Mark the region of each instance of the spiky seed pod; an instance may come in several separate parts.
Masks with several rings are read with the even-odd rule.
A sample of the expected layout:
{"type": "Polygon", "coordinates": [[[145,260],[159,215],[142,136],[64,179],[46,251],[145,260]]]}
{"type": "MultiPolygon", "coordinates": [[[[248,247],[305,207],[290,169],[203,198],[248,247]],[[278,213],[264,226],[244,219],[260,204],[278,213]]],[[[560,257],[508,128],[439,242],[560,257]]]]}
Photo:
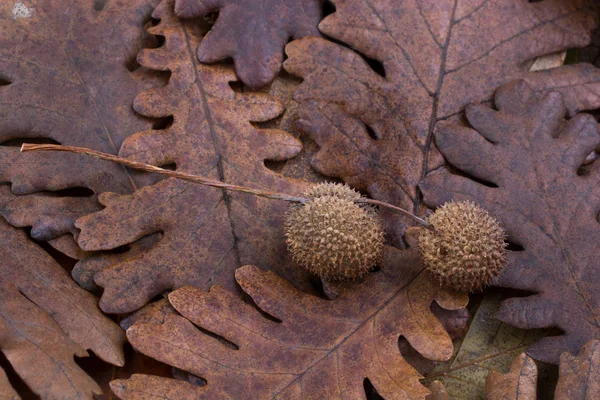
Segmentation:
{"type": "Polygon", "coordinates": [[[284,227],[288,249],[298,265],[326,280],[348,280],[359,279],[375,266],[380,259],[383,251],[384,235],[382,224],[376,208],[365,204],[355,203],[362,195],[346,185],[330,183],[323,183],[314,186],[304,193],[304,197],[312,199],[309,203],[292,205],[286,214],[284,227]]]}
{"type": "Polygon", "coordinates": [[[424,229],[419,237],[419,249],[423,263],[435,281],[446,287],[461,291],[471,291],[480,289],[500,273],[506,264],[506,256],[505,231],[495,219],[484,209],[472,202],[450,202],[439,208],[428,218],[428,222],[434,227],[433,231],[424,229]]]}

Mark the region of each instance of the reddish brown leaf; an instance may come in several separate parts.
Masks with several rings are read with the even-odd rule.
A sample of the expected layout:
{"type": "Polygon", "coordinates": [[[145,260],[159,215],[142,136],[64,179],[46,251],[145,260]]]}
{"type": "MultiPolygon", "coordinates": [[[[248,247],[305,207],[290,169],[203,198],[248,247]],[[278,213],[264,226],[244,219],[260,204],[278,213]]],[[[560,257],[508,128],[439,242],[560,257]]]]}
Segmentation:
{"type": "MultiPolygon", "coordinates": [[[[592,340],[584,346],[576,357],[568,353],[563,353],[560,357],[559,378],[554,395],[555,400],[596,400],[600,392],[600,341],[592,340]]],[[[486,384],[487,398],[491,400],[536,400],[537,369],[534,360],[523,353],[515,359],[508,373],[504,374],[493,371],[489,374],[486,384]]]]}
{"type": "Polygon", "coordinates": [[[88,290],[95,290],[99,288],[94,281],[96,273],[110,266],[124,262],[132,258],[141,257],[144,252],[150,249],[162,238],[162,233],[151,234],[140,239],[135,242],[116,249],[112,252],[108,253],[84,253],[85,257],[75,265],[72,271],[73,278],[84,288],[88,290]]]}
{"type": "Polygon", "coordinates": [[[450,400],[450,397],[443,384],[439,381],[433,381],[428,387],[431,392],[428,396],[427,394],[426,400],[450,400]]]}
{"type": "MultiPolygon", "coordinates": [[[[79,219],[76,226],[82,229],[78,242],[85,251],[112,249],[128,244],[150,234],[162,232],[161,239],[148,250],[135,255],[124,254],[124,260],[102,270],[94,279],[105,289],[100,303],[103,310],[114,313],[129,312],[141,307],[157,294],[186,285],[207,289],[216,283],[235,290],[234,270],[247,263],[272,268],[301,287],[308,281],[298,268],[282,268],[290,263],[283,239],[282,219],[287,203],[257,198],[246,194],[234,194],[169,178],[155,185],[144,187],[128,197],[106,192],[100,196],[100,202],[107,207],[103,211],[79,219]]],[[[307,186],[306,182],[287,178],[268,169],[264,160],[286,160],[302,150],[301,142],[285,132],[272,129],[258,129],[252,123],[272,119],[283,111],[281,105],[267,94],[237,93],[228,85],[236,79],[233,69],[223,66],[206,66],[198,63],[193,51],[201,41],[202,33],[194,23],[181,21],[173,14],[173,1],[163,1],[152,14],[161,21],[149,31],[165,37],[165,45],[157,49],[143,50],[138,57],[139,63],[150,68],[171,71],[168,86],[144,92],[135,99],[134,108],[143,115],[156,118],[174,116],[174,124],[166,129],[140,132],[128,138],[122,146],[120,154],[136,160],[156,165],[176,163],[177,169],[230,183],[268,189],[293,194],[303,191],[307,186]]],[[[77,274],[86,275],[91,267],[84,261],[77,266],[77,274]]]]}
{"type": "Polygon", "coordinates": [[[511,242],[523,247],[524,251],[511,251],[509,265],[496,284],[500,286],[536,292],[533,296],[509,299],[503,303],[498,316],[501,320],[520,328],[560,327],[565,335],[547,337],[530,347],[527,353],[537,359],[556,363],[564,351],[574,353],[586,342],[600,335],[600,269],[597,259],[597,244],[600,240],[600,225],[598,221],[600,164],[590,165],[586,173],[578,174],[579,167],[600,140],[596,122],[590,115],[579,115],[566,122],[566,110],[560,93],[552,92],[539,98],[524,81],[517,81],[498,90],[495,97],[497,112],[481,105],[468,106],[466,114],[472,129],[449,123],[435,136],[438,147],[453,166],[487,183],[483,184],[466,177],[440,171],[430,174],[421,186],[428,206],[438,206],[449,200],[473,200],[488,209],[505,227],[511,242]]]}
{"type": "Polygon", "coordinates": [[[12,387],[6,375],[2,369],[0,369],[0,400],[16,400],[20,398],[17,393],[12,387]]]}
{"type": "MultiPolygon", "coordinates": [[[[44,139],[65,144],[78,145],[116,154],[123,140],[136,131],[150,128],[152,122],[134,113],[131,106],[134,96],[142,90],[151,87],[149,77],[156,74],[142,68],[135,70],[135,56],[140,48],[152,43],[143,35],[143,25],[148,19],[154,1],[138,0],[119,3],[107,1],[99,11],[92,1],[48,1],[33,0],[24,2],[5,1],[0,6],[0,80],[5,84],[0,84],[0,159],[0,182],[11,182],[11,187],[0,187],[0,213],[14,226],[32,226],[31,234],[36,239],[47,240],[78,233],[72,224],[80,216],[98,210],[97,194],[108,190],[126,194],[136,187],[130,175],[121,167],[97,160],[74,155],[36,154],[19,154],[18,142],[44,139]],[[92,191],[89,196],[78,197],[70,189],[86,188],[92,191]]],[[[75,256],[74,248],[62,238],[58,246],[75,256]]]]}
{"type": "Polygon", "coordinates": [[[566,352],[560,356],[560,374],[555,393],[555,400],[592,400],[597,399],[600,394],[600,340],[592,340],[584,346],[576,357],[566,352]]]}
{"type": "MultiPolygon", "coordinates": [[[[333,0],[337,11],[323,20],[318,27],[322,32],[349,45],[354,51],[320,38],[305,38],[290,43],[286,49],[289,58],[283,66],[287,71],[304,79],[294,97],[303,104],[301,127],[321,146],[312,164],[323,174],[341,178],[350,185],[369,192],[374,198],[417,211],[420,201],[416,186],[426,172],[441,166],[442,160],[431,145],[432,134],[441,120],[457,117],[469,102],[490,100],[498,85],[522,76],[540,90],[563,86],[565,92],[579,91],[585,95],[571,108],[600,107],[600,70],[579,65],[546,73],[528,73],[529,67],[537,56],[586,45],[595,22],[590,2],[583,0],[530,2],[519,0],[498,0],[457,2],[452,0],[436,1],[425,6],[419,2],[344,0],[333,0]]],[[[396,229],[396,243],[400,242],[403,224],[396,218],[387,218],[389,229],[396,229]]]]}
{"type": "Polygon", "coordinates": [[[571,117],[582,111],[590,110],[594,110],[600,107],[599,95],[600,91],[600,70],[592,65],[583,63],[585,64],[580,64],[568,65],[558,68],[535,72],[534,79],[527,77],[525,80],[539,96],[552,90],[561,93],[567,110],[567,115],[571,117]]]}
{"type": "Polygon", "coordinates": [[[537,367],[533,359],[523,353],[516,357],[507,373],[503,374],[496,371],[491,371],[486,380],[486,392],[488,400],[536,400],[536,395],[537,391],[536,387],[538,374],[537,367]]]}
{"type": "Polygon", "coordinates": [[[364,381],[367,377],[377,392],[386,399],[422,399],[429,391],[418,382],[421,377],[401,356],[398,345],[399,336],[403,336],[419,352],[430,359],[447,360],[452,354],[452,341],[429,308],[434,301],[447,309],[459,309],[466,304],[467,296],[446,292],[432,285],[421,267],[415,250],[401,251],[388,247],[382,271],[371,274],[363,283],[350,287],[336,301],[329,301],[297,290],[272,272],[266,272],[254,266],[245,266],[236,271],[236,280],[265,315],[221,287],[213,287],[208,293],[192,287],[184,287],[168,295],[170,302],[181,315],[169,314],[161,325],[142,323],[137,324],[127,330],[128,338],[137,350],[207,380],[206,387],[196,387],[181,382],[136,375],[130,380],[113,382],[111,386],[117,395],[124,399],[143,399],[159,394],[169,398],[195,398],[201,396],[209,398],[364,398],[364,381]]]}
{"type": "Polygon", "coordinates": [[[283,48],[290,38],[298,38],[308,36],[320,36],[317,26],[322,17],[323,0],[298,0],[294,1],[278,0],[207,0],[176,0],[175,11],[178,16],[183,18],[200,17],[216,11],[220,11],[216,22],[204,41],[199,46],[197,55],[201,62],[213,62],[232,57],[235,63],[237,75],[244,84],[256,88],[267,84],[275,78],[280,70],[283,59],[283,48]]]}
{"type": "Polygon", "coordinates": [[[164,322],[166,315],[176,313],[175,309],[171,305],[166,297],[157,301],[150,303],[141,309],[131,314],[122,320],[120,324],[122,328],[126,330],[135,324],[140,323],[147,323],[160,324],[164,322]]]}
{"type": "Polygon", "coordinates": [[[0,220],[0,327],[0,348],[12,366],[30,388],[44,399],[91,398],[92,393],[101,393],[98,386],[74,361],[73,356],[86,357],[88,348],[104,360],[116,365],[123,365],[124,361],[122,346],[125,338],[122,330],[98,309],[97,300],[90,294],[77,286],[63,269],[44,251],[28,239],[25,233],[8,225],[4,220],[0,220]]]}

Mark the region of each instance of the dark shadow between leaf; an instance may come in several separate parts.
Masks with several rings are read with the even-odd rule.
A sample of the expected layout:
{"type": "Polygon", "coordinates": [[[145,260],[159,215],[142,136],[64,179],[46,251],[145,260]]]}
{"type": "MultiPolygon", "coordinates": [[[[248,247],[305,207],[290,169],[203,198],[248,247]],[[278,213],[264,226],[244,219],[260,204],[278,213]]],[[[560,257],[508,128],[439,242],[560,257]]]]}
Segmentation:
{"type": "Polygon", "coordinates": [[[33,400],[42,399],[38,395],[34,393],[31,389],[22,379],[13,368],[12,366],[4,354],[0,350],[0,367],[6,374],[9,381],[11,385],[21,397],[23,399],[33,400]]]}

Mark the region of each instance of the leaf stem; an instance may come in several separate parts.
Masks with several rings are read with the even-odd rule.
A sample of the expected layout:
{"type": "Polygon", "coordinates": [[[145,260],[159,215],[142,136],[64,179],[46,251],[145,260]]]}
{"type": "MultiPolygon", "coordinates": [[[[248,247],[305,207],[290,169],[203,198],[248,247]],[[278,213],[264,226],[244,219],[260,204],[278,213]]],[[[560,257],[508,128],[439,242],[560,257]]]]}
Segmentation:
{"type": "Polygon", "coordinates": [[[423,219],[417,216],[406,210],[388,203],[372,199],[366,198],[361,198],[356,201],[359,203],[365,203],[379,206],[391,209],[411,218],[420,224],[427,228],[432,229],[432,226],[423,219]]]}
{"type": "MultiPolygon", "coordinates": [[[[246,193],[270,199],[299,203],[306,203],[311,201],[311,199],[299,196],[294,196],[282,193],[261,190],[253,188],[230,184],[196,175],[178,171],[174,171],[135,161],[126,158],[105,153],[86,148],[51,144],[30,144],[24,143],[21,148],[21,152],[48,151],[58,151],[89,155],[96,158],[117,163],[133,169],[154,173],[187,181],[194,183],[226,190],[246,193]]],[[[361,198],[356,202],[375,205],[391,209],[411,218],[420,224],[430,229],[432,228],[426,221],[408,211],[385,202],[366,198],[361,198]]]]}

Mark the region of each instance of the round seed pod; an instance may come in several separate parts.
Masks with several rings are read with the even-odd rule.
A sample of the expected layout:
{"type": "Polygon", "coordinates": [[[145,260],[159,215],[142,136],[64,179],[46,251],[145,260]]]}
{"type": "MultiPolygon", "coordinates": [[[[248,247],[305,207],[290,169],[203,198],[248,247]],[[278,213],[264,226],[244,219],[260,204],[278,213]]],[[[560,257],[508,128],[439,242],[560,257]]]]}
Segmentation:
{"type": "Polygon", "coordinates": [[[419,237],[419,249],[423,263],[434,280],[443,286],[459,291],[470,291],[479,290],[500,274],[506,264],[506,253],[505,232],[498,222],[484,209],[472,202],[450,202],[437,209],[428,219],[428,223],[433,226],[433,231],[424,228],[419,237]]]}
{"type": "Polygon", "coordinates": [[[381,220],[375,207],[365,204],[355,203],[362,195],[345,184],[323,183],[314,186],[304,193],[304,197],[312,199],[308,203],[292,205],[286,215],[284,224],[287,247],[296,263],[301,267],[326,280],[351,280],[361,278],[373,268],[380,260],[383,252],[384,234],[381,220]]]}

